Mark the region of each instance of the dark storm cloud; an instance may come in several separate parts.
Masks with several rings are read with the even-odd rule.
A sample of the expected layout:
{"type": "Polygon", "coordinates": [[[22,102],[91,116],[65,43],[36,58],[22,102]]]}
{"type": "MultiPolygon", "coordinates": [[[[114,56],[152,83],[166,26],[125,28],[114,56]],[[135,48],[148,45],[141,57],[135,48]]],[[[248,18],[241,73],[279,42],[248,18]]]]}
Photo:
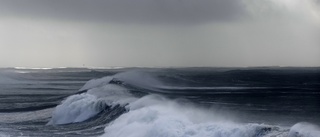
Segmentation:
{"type": "Polygon", "coordinates": [[[92,21],[103,21],[121,23],[130,23],[134,22],[141,23],[200,23],[210,21],[228,21],[240,18],[244,15],[245,10],[240,0],[0,0],[0,15],[12,17],[13,16],[31,18],[37,18],[65,20],[92,21]]]}
{"type": "Polygon", "coordinates": [[[320,0],[316,0],[316,2],[315,2],[318,6],[319,10],[320,8],[320,0]]]}

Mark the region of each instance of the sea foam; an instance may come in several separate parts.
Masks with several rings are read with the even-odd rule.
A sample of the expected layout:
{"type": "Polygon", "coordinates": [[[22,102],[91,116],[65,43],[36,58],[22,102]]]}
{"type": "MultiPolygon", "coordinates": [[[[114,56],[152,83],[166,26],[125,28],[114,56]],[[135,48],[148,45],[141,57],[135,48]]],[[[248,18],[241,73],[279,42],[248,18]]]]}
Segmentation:
{"type": "Polygon", "coordinates": [[[300,122],[302,123],[298,123],[291,127],[289,134],[289,136],[287,137],[320,137],[320,128],[317,126],[310,123],[304,122],[300,122]]]}
{"type": "Polygon", "coordinates": [[[118,85],[108,84],[105,85],[100,83],[104,83],[103,80],[108,80],[107,78],[103,78],[99,80],[94,80],[100,84],[92,83],[92,81],[89,81],[89,84],[86,84],[89,89],[86,93],[78,94],[70,96],[66,99],[59,105],[54,109],[51,120],[48,123],[48,125],[68,124],[71,123],[82,122],[96,115],[108,107],[113,107],[117,105],[121,105],[123,106],[137,99],[131,95],[126,89],[118,85]],[[91,87],[91,83],[94,85],[100,85],[95,88],[91,87]]]}
{"type": "Polygon", "coordinates": [[[214,110],[207,110],[196,107],[185,102],[181,102],[177,100],[168,99],[160,95],[151,94],[140,98],[135,97],[124,87],[120,85],[109,83],[114,79],[137,86],[148,88],[152,88],[154,85],[158,86],[162,84],[154,78],[143,73],[134,72],[127,72],[105,77],[100,79],[91,80],[86,83],[81,90],[87,90],[87,92],[69,97],[56,107],[51,120],[48,124],[64,124],[84,121],[96,115],[103,110],[105,106],[112,107],[116,105],[123,105],[128,111],[117,118],[106,126],[102,137],[272,137],[319,137],[319,128],[311,124],[299,123],[291,127],[283,127],[272,125],[268,125],[260,123],[238,123],[233,120],[232,117],[228,117],[228,112],[221,112],[219,113],[214,110]]]}
{"type": "Polygon", "coordinates": [[[285,134],[280,127],[276,127],[268,125],[251,123],[245,124],[240,124],[233,122],[222,116],[217,115],[208,111],[179,104],[179,102],[167,100],[161,97],[150,95],[133,102],[129,105],[130,111],[122,115],[105,128],[105,133],[102,137],[173,137],[262,137],[275,132],[280,133],[284,136],[285,134]]]}
{"type": "Polygon", "coordinates": [[[95,107],[98,102],[96,97],[92,95],[88,94],[80,94],[78,95],[74,95],[69,97],[65,100],[64,100],[62,104],[57,106],[52,115],[52,117],[48,124],[48,125],[63,124],[78,122],[81,122],[99,113],[101,110],[96,109],[96,107],[95,107]]]}

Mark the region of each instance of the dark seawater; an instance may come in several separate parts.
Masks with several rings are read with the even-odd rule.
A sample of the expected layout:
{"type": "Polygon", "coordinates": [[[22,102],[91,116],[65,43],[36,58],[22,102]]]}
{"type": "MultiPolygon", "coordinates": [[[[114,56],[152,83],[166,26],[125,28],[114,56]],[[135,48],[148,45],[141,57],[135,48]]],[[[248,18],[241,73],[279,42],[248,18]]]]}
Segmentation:
{"type": "Polygon", "coordinates": [[[0,136],[72,136],[76,137],[87,136],[120,137],[320,137],[320,87],[320,68],[286,68],[278,67],[272,68],[262,67],[260,68],[139,68],[105,69],[68,68],[46,69],[24,69],[6,68],[0,69],[0,136]]]}

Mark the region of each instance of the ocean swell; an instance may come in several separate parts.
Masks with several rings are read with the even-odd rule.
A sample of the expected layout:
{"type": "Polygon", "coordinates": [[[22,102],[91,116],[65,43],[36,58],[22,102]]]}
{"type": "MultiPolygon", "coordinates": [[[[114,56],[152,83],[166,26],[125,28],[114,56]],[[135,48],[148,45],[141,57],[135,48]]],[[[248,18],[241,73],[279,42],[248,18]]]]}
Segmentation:
{"type": "Polygon", "coordinates": [[[160,89],[156,87],[164,87],[161,81],[145,73],[136,71],[130,71],[98,79],[90,80],[80,89],[83,93],[73,95],[65,99],[61,104],[57,106],[48,125],[72,124],[73,123],[84,122],[109,108],[120,106],[125,108],[126,112],[114,118],[111,122],[106,124],[102,137],[319,137],[320,133],[318,127],[309,123],[298,123],[291,127],[286,127],[275,125],[271,125],[260,123],[241,123],[235,122],[232,117],[228,117],[228,112],[223,112],[217,113],[214,108],[209,110],[204,108],[199,107],[195,104],[183,102],[176,99],[168,98],[161,94],[165,88],[160,89]],[[141,92],[146,94],[136,94],[136,92],[141,92]]]}

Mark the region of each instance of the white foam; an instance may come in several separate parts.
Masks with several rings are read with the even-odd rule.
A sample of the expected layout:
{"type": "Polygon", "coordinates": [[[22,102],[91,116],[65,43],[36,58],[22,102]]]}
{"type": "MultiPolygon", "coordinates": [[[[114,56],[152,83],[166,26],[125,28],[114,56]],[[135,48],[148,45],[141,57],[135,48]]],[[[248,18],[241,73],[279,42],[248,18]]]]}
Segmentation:
{"type": "Polygon", "coordinates": [[[136,100],[135,96],[134,98],[125,88],[115,85],[110,84],[94,88],[87,91],[87,93],[83,93],[78,95],[73,95],[69,97],[59,105],[55,109],[52,115],[52,119],[49,121],[48,125],[66,124],[71,123],[81,122],[86,120],[96,115],[108,106],[112,107],[116,105],[125,105],[136,100]]]}
{"type": "Polygon", "coordinates": [[[261,124],[239,124],[232,122],[223,117],[198,108],[195,108],[182,105],[174,101],[170,101],[160,97],[151,95],[142,98],[134,102],[129,105],[130,111],[122,115],[105,128],[105,134],[101,137],[255,137],[253,136],[268,134],[268,128],[274,128],[270,126],[261,124]]]}
{"type": "Polygon", "coordinates": [[[287,137],[320,137],[320,128],[317,126],[310,123],[302,122],[300,123],[298,123],[291,127],[289,134],[289,136],[287,137]]]}
{"type": "Polygon", "coordinates": [[[68,97],[65,101],[64,99],[63,103],[57,106],[52,115],[52,117],[48,124],[48,125],[63,124],[79,122],[81,122],[99,113],[100,111],[95,107],[97,103],[97,97],[86,93],[84,94],[75,95],[68,97]]]}
{"type": "Polygon", "coordinates": [[[161,87],[161,83],[149,75],[138,71],[131,71],[88,81],[80,90],[88,90],[87,92],[79,95],[74,95],[69,97],[58,106],[54,112],[51,121],[47,124],[63,124],[83,121],[95,115],[101,111],[105,105],[114,106],[119,104],[125,106],[129,111],[116,119],[105,128],[105,133],[101,137],[271,137],[319,137],[318,129],[314,126],[304,127],[306,124],[298,124],[292,127],[290,131],[286,128],[271,126],[262,124],[242,123],[235,123],[233,119],[225,112],[216,112],[213,110],[207,110],[195,107],[189,104],[185,104],[177,101],[167,99],[161,96],[155,95],[148,95],[139,99],[133,97],[124,87],[108,83],[114,78],[126,83],[146,88],[161,87]]]}
{"type": "Polygon", "coordinates": [[[54,68],[39,68],[25,67],[14,67],[14,69],[19,69],[17,70],[21,69],[24,70],[22,69],[27,69],[40,70],[50,70],[54,68]]]}

